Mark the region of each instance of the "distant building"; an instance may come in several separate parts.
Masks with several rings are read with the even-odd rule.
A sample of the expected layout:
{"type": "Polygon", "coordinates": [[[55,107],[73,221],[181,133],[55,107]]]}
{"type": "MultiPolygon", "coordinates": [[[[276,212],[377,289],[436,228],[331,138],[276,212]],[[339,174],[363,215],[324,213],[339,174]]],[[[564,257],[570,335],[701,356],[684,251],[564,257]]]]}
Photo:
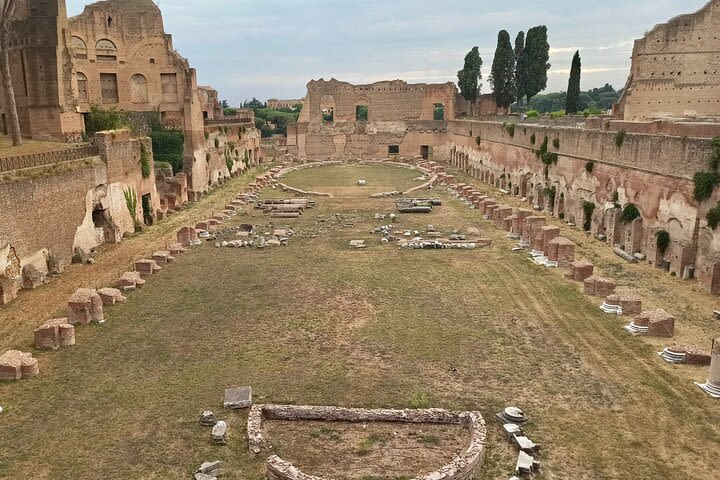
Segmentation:
{"type": "Polygon", "coordinates": [[[267,99],[267,107],[271,109],[288,108],[292,109],[297,104],[303,105],[305,101],[304,99],[287,99],[283,100],[275,98],[267,99]]]}

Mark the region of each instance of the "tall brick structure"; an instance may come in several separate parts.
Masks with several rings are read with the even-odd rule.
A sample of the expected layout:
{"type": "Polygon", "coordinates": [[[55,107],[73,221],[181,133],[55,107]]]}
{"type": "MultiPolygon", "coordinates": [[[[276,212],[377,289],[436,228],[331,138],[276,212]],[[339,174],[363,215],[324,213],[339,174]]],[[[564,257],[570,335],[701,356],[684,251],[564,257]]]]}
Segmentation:
{"type": "Polygon", "coordinates": [[[616,116],[629,120],[645,120],[662,117],[720,117],[720,73],[717,60],[720,50],[720,37],[717,33],[720,22],[720,0],[712,0],[696,13],[677,16],[668,22],[656,26],[641,39],[636,40],[633,51],[631,72],[623,96],[614,109],[616,116]]]}

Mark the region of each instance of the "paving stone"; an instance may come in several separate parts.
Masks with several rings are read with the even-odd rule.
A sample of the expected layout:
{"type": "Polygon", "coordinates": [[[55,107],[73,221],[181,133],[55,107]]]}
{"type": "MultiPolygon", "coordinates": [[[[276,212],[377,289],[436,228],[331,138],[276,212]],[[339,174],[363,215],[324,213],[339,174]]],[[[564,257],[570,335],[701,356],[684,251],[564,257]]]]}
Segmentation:
{"type": "Polygon", "coordinates": [[[224,403],[225,408],[237,409],[248,408],[252,405],[252,390],[250,386],[245,386],[243,387],[238,387],[230,388],[225,390],[224,403]]]}

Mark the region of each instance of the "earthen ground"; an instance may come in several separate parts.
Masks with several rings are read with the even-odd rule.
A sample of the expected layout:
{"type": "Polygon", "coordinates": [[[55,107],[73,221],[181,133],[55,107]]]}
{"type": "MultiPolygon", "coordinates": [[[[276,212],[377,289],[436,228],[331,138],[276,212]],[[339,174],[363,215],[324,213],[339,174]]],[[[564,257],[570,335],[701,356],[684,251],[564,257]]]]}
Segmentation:
{"type": "Polygon", "coordinates": [[[15,147],[12,146],[12,141],[11,137],[4,135],[0,135],[0,158],[32,154],[36,154],[57,151],[75,147],[81,144],[64,143],[30,140],[24,139],[22,145],[15,147]]]}
{"type": "MultiPolygon", "coordinates": [[[[518,455],[493,420],[493,414],[510,403],[524,408],[533,421],[526,427],[531,439],[543,446],[541,479],[713,478],[714,459],[720,455],[720,427],[716,403],[691,383],[707,377],[707,367],[668,366],[654,353],[664,341],[634,338],[621,329],[625,319],[600,313],[597,299],[589,299],[559,272],[535,266],[522,255],[512,255],[505,234],[445,192],[433,192],[445,202],[430,215],[401,215],[397,225],[422,230],[430,222],[441,232],[475,226],[495,242],[491,247],[472,251],[399,251],[368,232],[389,221],[373,220],[374,212],[393,213],[394,199],[371,200],[356,178],[376,178],[378,189],[391,190],[418,175],[389,167],[346,167],[354,185],[336,185],[316,169],[289,174],[287,184],[321,191],[338,187],[354,198],[322,199],[300,218],[275,223],[302,231],[286,247],[264,250],[195,248],[164,269],[124,303],[106,311],[107,324],[78,329],[76,346],[56,352],[38,353],[42,374],[37,379],[0,385],[0,404],[7,408],[0,421],[0,476],[46,479],[83,478],[188,478],[201,462],[219,458],[227,463],[229,478],[259,480],[264,476],[264,457],[248,454],[244,413],[221,410],[223,388],[252,384],[256,402],[370,407],[433,407],[481,411],[489,423],[488,453],[480,479],[507,479],[518,455]],[[208,431],[196,422],[201,410],[210,408],[230,424],[228,446],[211,445],[208,431]],[[356,220],[350,225],[329,228],[327,219],[335,212],[356,220]],[[365,239],[370,247],[358,251],[347,246],[352,239],[365,239]]],[[[214,211],[253,177],[238,178],[190,209],[105,252],[94,266],[74,267],[60,279],[34,292],[23,292],[17,301],[0,311],[0,345],[28,349],[34,327],[62,312],[64,303],[77,286],[107,286],[137,258],[154,250],[189,218],[214,211]]],[[[608,247],[564,227],[561,234],[578,242],[578,254],[596,263],[600,273],[637,290],[647,308],[664,308],[678,317],[678,342],[691,343],[712,339],[714,298],[697,290],[694,284],[671,278],[645,265],[632,266],[614,258],[608,247]]],[[[268,223],[257,210],[229,223],[268,223]]]]}

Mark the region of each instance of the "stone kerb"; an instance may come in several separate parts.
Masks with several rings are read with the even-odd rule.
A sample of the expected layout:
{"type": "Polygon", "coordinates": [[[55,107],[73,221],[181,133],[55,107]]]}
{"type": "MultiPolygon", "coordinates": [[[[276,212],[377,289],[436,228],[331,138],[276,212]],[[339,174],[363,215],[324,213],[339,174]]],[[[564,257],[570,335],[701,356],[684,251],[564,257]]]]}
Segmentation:
{"type": "MultiPolygon", "coordinates": [[[[386,422],[448,424],[461,425],[471,433],[472,439],[467,450],[454,457],[452,461],[432,473],[414,478],[413,480],[470,480],[476,475],[482,465],[487,431],[484,419],[479,412],[452,412],[440,409],[408,410],[368,409],[316,406],[265,405],[259,404],[252,407],[248,417],[248,431],[249,447],[252,453],[259,453],[265,445],[265,441],[262,430],[263,422],[267,420],[370,422],[386,422]]],[[[331,480],[305,474],[293,465],[277,456],[273,455],[266,460],[266,477],[271,480],[331,480]]]]}

